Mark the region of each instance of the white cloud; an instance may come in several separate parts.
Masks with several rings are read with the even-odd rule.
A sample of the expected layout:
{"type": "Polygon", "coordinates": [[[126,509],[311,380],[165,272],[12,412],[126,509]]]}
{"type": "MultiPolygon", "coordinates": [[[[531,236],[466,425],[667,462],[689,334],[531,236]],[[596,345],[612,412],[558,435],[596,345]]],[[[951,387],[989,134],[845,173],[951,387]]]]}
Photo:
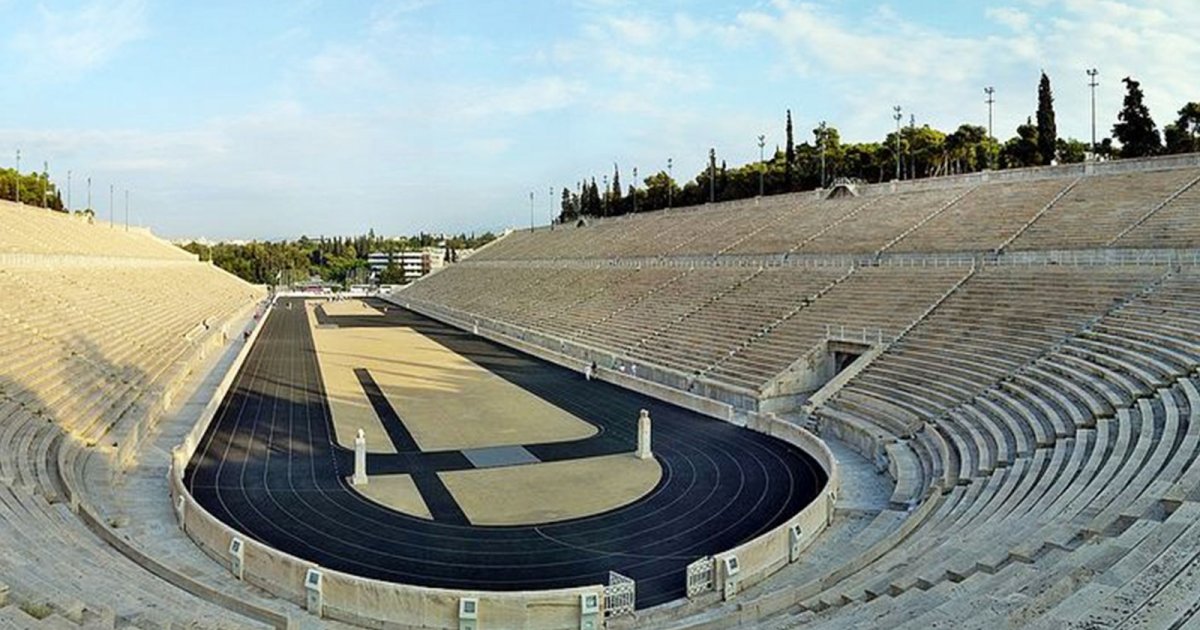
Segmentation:
{"type": "Polygon", "coordinates": [[[474,118],[483,118],[500,115],[507,116],[524,116],[563,108],[573,103],[585,90],[583,83],[554,76],[528,79],[515,85],[493,85],[452,88],[447,93],[457,93],[458,97],[451,105],[455,113],[474,118]]]}
{"type": "Polygon", "coordinates": [[[1153,113],[1162,125],[1185,100],[1196,98],[1193,73],[1186,61],[1200,56],[1200,40],[1192,35],[1200,29],[1200,14],[1190,0],[1152,0],[1142,3],[1107,0],[1067,0],[1058,4],[1029,0],[1023,2],[1029,9],[1010,7],[984,9],[985,17],[1004,27],[1001,32],[969,35],[925,26],[891,10],[879,10],[865,19],[852,19],[831,6],[776,0],[768,8],[744,12],[737,17],[738,28],[769,37],[787,56],[786,70],[816,84],[813,89],[825,94],[828,115],[838,121],[847,139],[875,139],[887,132],[889,107],[896,102],[917,114],[919,125],[925,122],[945,128],[966,121],[978,123],[987,119],[981,89],[988,84],[997,87],[996,135],[1005,137],[1035,109],[1037,76],[1042,69],[1050,74],[1055,92],[1060,133],[1083,137],[1089,125],[1085,68],[1099,67],[1103,83],[1098,93],[1098,134],[1107,135],[1124,91],[1118,80],[1128,74],[1141,78],[1153,113]]]}
{"type": "Polygon", "coordinates": [[[1023,31],[1029,27],[1030,22],[1030,18],[1028,14],[1018,9],[1011,7],[990,7],[985,10],[985,15],[994,21],[1015,31],[1023,31]]]}
{"type": "Polygon", "coordinates": [[[69,77],[104,64],[116,55],[121,48],[147,35],[145,0],[93,0],[75,11],[54,11],[40,6],[41,24],[23,31],[11,40],[12,48],[25,56],[27,68],[33,73],[46,78],[69,77]]]}
{"type": "Polygon", "coordinates": [[[645,98],[670,93],[704,91],[713,85],[710,75],[696,60],[695,49],[691,48],[696,39],[711,31],[708,23],[678,14],[668,21],[642,15],[604,16],[585,24],[575,37],[555,42],[548,57],[554,64],[583,76],[593,77],[593,90],[616,94],[623,89],[635,89],[645,98]]]}

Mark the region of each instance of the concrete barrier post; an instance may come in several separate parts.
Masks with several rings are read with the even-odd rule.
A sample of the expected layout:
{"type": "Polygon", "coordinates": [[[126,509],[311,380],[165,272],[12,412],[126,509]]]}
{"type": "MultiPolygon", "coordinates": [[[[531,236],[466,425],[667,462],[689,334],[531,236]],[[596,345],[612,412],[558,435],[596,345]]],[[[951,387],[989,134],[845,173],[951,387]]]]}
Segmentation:
{"type": "Polygon", "coordinates": [[[802,532],[800,524],[792,524],[789,529],[789,562],[795,562],[799,560],[802,546],[802,532]]]}
{"type": "Polygon", "coordinates": [[[306,609],[312,614],[319,618],[323,616],[323,577],[321,572],[316,569],[309,568],[305,578],[306,602],[306,609]]]}
{"type": "Polygon", "coordinates": [[[732,555],[723,558],[722,565],[722,572],[723,576],[722,585],[722,596],[724,601],[728,601],[738,594],[740,587],[740,568],[737,556],[732,555]]]}
{"type": "Polygon", "coordinates": [[[651,422],[648,410],[642,409],[638,421],[638,434],[637,457],[640,459],[648,459],[652,457],[651,448],[651,422]]]}
{"type": "Polygon", "coordinates": [[[243,580],[244,572],[244,544],[242,539],[236,537],[231,540],[229,548],[231,572],[238,581],[243,580]]]}
{"type": "Polygon", "coordinates": [[[601,624],[600,597],[594,593],[585,593],[580,595],[580,630],[600,630],[601,624]]]}
{"type": "Polygon", "coordinates": [[[458,630],[477,630],[478,626],[478,598],[463,597],[459,599],[459,612],[458,617],[459,619],[458,630]]]}
{"type": "Polygon", "coordinates": [[[355,468],[352,482],[354,486],[368,485],[368,479],[366,467],[366,441],[363,429],[359,428],[354,441],[355,449],[355,468]]]}

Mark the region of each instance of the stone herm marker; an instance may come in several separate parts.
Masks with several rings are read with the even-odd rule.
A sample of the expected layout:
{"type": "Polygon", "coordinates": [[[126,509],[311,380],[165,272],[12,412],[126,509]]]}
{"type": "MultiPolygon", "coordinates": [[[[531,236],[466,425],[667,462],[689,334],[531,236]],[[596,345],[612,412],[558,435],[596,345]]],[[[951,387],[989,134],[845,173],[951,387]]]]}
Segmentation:
{"type": "Polygon", "coordinates": [[[638,442],[636,455],[640,459],[648,459],[652,457],[651,448],[651,419],[647,410],[641,409],[638,421],[638,442]]]}
{"type": "Polygon", "coordinates": [[[368,484],[368,478],[366,468],[366,441],[363,429],[359,428],[354,441],[355,453],[355,468],[352,483],[356,486],[368,484]]]}

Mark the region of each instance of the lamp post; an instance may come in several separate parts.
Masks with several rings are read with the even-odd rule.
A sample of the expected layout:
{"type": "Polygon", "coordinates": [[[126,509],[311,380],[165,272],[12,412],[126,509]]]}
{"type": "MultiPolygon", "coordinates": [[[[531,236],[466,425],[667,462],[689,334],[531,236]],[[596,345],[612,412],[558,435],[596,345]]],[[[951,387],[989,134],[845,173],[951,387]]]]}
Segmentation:
{"type": "Polygon", "coordinates": [[[673,189],[673,158],[667,158],[668,173],[667,192],[668,193],[667,206],[668,210],[672,207],[673,189]]]}
{"type": "Polygon", "coordinates": [[[759,189],[759,197],[764,196],[764,185],[765,163],[764,153],[765,141],[765,134],[760,134],[758,137],[758,146],[760,150],[759,189]]]}
{"type": "Polygon", "coordinates": [[[638,187],[638,168],[635,166],[632,171],[633,175],[632,196],[633,213],[637,215],[638,209],[637,205],[638,187]]]}
{"type": "Polygon", "coordinates": [[[900,137],[900,121],[902,117],[902,107],[895,104],[893,117],[896,122],[896,145],[895,154],[896,160],[895,179],[899,180],[901,176],[900,137]]]}
{"type": "Polygon", "coordinates": [[[533,191],[529,191],[530,207],[530,232],[532,233],[534,230],[534,195],[533,191]]]}
{"type": "Polygon", "coordinates": [[[602,200],[602,210],[601,215],[606,217],[609,216],[608,207],[609,198],[610,194],[607,175],[603,175],[602,178],[603,189],[602,200]]]}
{"type": "Polygon", "coordinates": [[[913,145],[915,138],[915,115],[910,113],[910,141],[908,149],[909,165],[909,179],[916,179],[915,162],[913,151],[913,145]]]}
{"type": "Polygon", "coordinates": [[[16,168],[15,191],[15,202],[19,205],[21,202],[20,190],[21,178],[20,166],[21,156],[21,151],[18,147],[16,151],[16,168]]]}
{"type": "Polygon", "coordinates": [[[711,203],[715,202],[715,148],[710,148],[709,157],[710,187],[710,198],[709,202],[711,203]]]}
{"type": "Polygon", "coordinates": [[[984,87],[984,91],[987,96],[985,102],[988,106],[988,136],[990,140],[993,136],[993,116],[994,94],[995,90],[993,86],[984,87]]]}
{"type": "Polygon", "coordinates": [[[1094,68],[1090,68],[1086,72],[1090,79],[1089,84],[1091,91],[1091,140],[1093,156],[1094,158],[1097,152],[1096,133],[1096,113],[1095,90],[1098,85],[1096,78],[1098,74],[1098,70],[1094,68]]]}
{"type": "Polygon", "coordinates": [[[552,230],[555,222],[554,215],[553,203],[554,197],[554,186],[548,187],[548,192],[549,224],[552,230]]]}
{"type": "MultiPolygon", "coordinates": [[[[994,94],[995,90],[993,86],[984,87],[984,91],[987,96],[985,102],[988,106],[988,138],[990,142],[994,142],[993,129],[993,116],[994,94]]],[[[992,148],[989,144],[988,153],[988,167],[992,169],[992,148]]]]}

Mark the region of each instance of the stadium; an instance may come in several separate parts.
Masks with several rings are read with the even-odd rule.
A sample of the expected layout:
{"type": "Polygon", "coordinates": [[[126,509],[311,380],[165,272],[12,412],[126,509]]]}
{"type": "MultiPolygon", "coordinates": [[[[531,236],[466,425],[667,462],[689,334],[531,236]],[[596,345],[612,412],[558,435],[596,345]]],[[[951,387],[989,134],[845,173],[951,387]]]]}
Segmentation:
{"type": "Polygon", "coordinates": [[[1198,608],[1194,580],[1197,477],[1200,157],[1188,155],[994,172],[791,194],[509,233],[470,257],[390,294],[347,299],[264,291],[139,230],[125,231],[9,202],[3,204],[4,367],[3,546],[5,614],[10,626],[40,609],[61,624],[101,627],[195,622],[224,626],[300,627],[318,620],[378,627],[629,627],[1045,625],[1187,625],[1198,608]],[[188,279],[177,292],[155,291],[167,276],[188,279]]]}
{"type": "Polygon", "coordinates": [[[1200,628],[1200,103],[1188,101],[1160,134],[1146,104],[1193,85],[1161,61],[1193,51],[1193,13],[1161,3],[903,9],[800,2],[705,8],[590,1],[531,7],[521,3],[308,3],[151,9],[135,0],[4,7],[0,144],[15,146],[16,169],[0,168],[0,629],[719,630],[728,628],[1200,628]],[[962,108],[964,76],[992,64],[1003,88],[1034,77],[1031,62],[1077,76],[1058,92],[1058,111],[1082,111],[1090,87],[1091,142],[1072,139],[1083,116],[1057,116],[1048,70],[1040,70],[1034,116],[1002,114],[1017,129],[1009,141],[995,137],[996,87],[969,85],[985,126],[937,130],[962,108]],[[1124,74],[1111,138],[1096,138],[1098,71],[1085,54],[1124,74]],[[615,153],[666,166],[622,184],[615,153]],[[850,142],[816,112],[838,116],[849,136],[888,130],[882,141],[850,142]],[[868,97],[894,93],[930,119],[868,97]],[[813,143],[793,137],[795,120],[813,119],[813,143]],[[119,104],[90,98],[100,87],[126,90],[119,104]],[[747,129],[783,123],[782,144],[747,129]],[[562,189],[545,184],[613,164],[562,189]],[[701,166],[694,180],[675,180],[675,170],[701,166]]]}

